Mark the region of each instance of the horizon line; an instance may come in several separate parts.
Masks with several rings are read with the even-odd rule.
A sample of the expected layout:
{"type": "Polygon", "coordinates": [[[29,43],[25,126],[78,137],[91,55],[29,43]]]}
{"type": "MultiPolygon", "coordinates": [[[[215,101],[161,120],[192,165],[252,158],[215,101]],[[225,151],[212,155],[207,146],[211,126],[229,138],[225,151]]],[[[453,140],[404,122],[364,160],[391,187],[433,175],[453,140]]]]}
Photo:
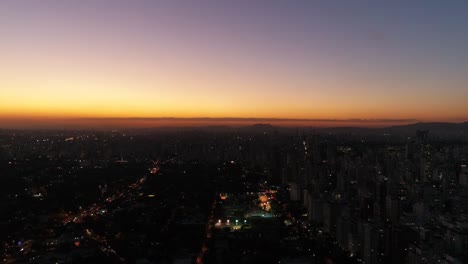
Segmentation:
{"type": "Polygon", "coordinates": [[[249,122],[249,121],[294,122],[374,122],[378,123],[383,122],[421,122],[417,119],[407,118],[348,118],[344,119],[322,118],[292,118],[270,117],[206,117],[208,116],[200,117],[175,117],[165,116],[163,117],[82,117],[60,118],[50,118],[57,120],[117,120],[126,121],[124,120],[133,121],[131,120],[140,121],[209,121],[218,122],[227,121],[233,122],[244,121],[249,122]]]}
{"type": "Polygon", "coordinates": [[[256,125],[269,125],[277,127],[292,127],[337,128],[343,127],[366,128],[381,128],[405,125],[412,125],[422,123],[445,123],[458,124],[468,122],[468,119],[446,120],[423,120],[404,118],[371,118],[367,119],[351,118],[347,119],[317,118],[280,118],[268,117],[264,118],[258,117],[61,117],[50,118],[44,117],[25,117],[17,118],[3,119],[0,125],[0,129],[28,129],[95,129],[99,130],[106,129],[140,129],[145,128],[150,129],[155,128],[194,128],[219,126],[230,127],[242,127],[256,125]]]}

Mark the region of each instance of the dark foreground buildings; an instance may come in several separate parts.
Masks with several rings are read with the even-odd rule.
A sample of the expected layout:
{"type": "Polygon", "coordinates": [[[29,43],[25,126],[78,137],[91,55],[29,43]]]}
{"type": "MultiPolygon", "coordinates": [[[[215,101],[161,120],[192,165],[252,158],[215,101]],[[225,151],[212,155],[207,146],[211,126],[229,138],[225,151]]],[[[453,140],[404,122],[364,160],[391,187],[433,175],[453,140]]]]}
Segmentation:
{"type": "Polygon", "coordinates": [[[468,147],[465,136],[436,134],[424,129],[410,131],[281,129],[263,125],[239,129],[217,128],[193,130],[157,131],[142,130],[101,132],[93,131],[0,131],[0,231],[2,262],[7,263],[367,263],[468,263],[468,147]]]}

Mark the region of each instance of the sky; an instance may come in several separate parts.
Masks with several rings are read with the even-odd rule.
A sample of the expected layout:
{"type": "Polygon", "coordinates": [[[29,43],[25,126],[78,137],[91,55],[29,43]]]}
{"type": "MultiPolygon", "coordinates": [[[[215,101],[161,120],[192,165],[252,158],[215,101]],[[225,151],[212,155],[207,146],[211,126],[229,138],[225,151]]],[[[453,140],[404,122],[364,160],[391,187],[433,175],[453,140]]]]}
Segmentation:
{"type": "Polygon", "coordinates": [[[0,4],[0,121],[5,125],[36,120],[53,120],[97,118],[162,117],[191,118],[209,117],[338,120],[444,121],[459,122],[468,119],[468,1],[387,1],[341,0],[314,1],[258,0],[219,1],[81,0],[2,0],[0,4]]]}

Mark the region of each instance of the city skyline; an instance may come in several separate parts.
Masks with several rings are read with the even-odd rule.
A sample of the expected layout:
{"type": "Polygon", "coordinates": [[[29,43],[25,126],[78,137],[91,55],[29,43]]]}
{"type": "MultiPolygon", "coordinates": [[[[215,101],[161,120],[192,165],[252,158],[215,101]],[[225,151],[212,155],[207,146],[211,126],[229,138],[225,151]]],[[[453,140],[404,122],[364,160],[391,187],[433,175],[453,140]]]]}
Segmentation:
{"type": "Polygon", "coordinates": [[[468,4],[463,1],[440,2],[436,1],[403,1],[385,2],[363,1],[351,3],[343,1],[297,1],[291,4],[280,1],[247,1],[234,4],[223,1],[203,1],[195,4],[176,1],[141,1],[137,3],[126,1],[25,1],[0,2],[0,57],[0,121],[8,128],[26,121],[63,125],[63,120],[106,118],[154,118],[169,117],[186,119],[195,118],[241,118],[304,120],[383,120],[401,120],[459,122],[467,121],[468,75],[468,36],[465,32],[468,21],[468,4]]]}

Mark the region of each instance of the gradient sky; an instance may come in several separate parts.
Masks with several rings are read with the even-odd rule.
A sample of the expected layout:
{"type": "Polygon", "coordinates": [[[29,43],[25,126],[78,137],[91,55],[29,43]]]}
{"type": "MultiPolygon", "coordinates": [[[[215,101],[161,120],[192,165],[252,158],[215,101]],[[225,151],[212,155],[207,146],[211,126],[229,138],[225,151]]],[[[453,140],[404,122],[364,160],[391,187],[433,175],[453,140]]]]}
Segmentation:
{"type": "Polygon", "coordinates": [[[362,119],[415,119],[425,121],[468,121],[468,1],[346,1],[285,1],[260,1],[250,0],[228,1],[61,0],[1,0],[0,5],[0,117],[3,121],[24,118],[117,117],[218,117],[362,119]]]}

